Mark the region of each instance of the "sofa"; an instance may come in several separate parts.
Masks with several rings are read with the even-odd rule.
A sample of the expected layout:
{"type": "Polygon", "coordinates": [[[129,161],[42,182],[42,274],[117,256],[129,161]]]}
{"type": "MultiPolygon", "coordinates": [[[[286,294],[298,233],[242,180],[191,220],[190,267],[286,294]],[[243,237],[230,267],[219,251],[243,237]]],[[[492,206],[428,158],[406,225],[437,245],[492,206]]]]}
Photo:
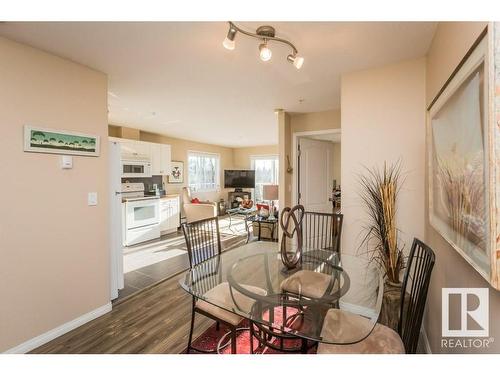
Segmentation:
{"type": "Polygon", "coordinates": [[[182,197],[184,214],[187,223],[217,216],[217,204],[213,202],[206,202],[192,203],[193,199],[189,187],[184,187],[182,197]]]}

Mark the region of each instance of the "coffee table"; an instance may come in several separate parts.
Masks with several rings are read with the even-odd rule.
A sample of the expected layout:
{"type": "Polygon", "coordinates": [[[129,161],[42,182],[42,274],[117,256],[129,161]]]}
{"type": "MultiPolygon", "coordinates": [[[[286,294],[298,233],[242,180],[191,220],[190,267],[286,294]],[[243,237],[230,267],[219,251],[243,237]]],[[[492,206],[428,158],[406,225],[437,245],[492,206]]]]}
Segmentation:
{"type": "Polygon", "coordinates": [[[247,208],[249,209],[239,207],[235,208],[226,210],[227,215],[228,213],[229,219],[229,224],[228,228],[232,231],[233,231],[231,227],[232,225],[232,217],[237,216],[243,216],[245,221],[245,224],[247,231],[248,236],[249,234],[247,223],[247,218],[252,215],[256,212],[256,208],[247,208]]]}
{"type": "MultiPolygon", "coordinates": [[[[271,225],[271,241],[276,242],[278,241],[277,237],[275,240],[274,236],[276,228],[277,228],[278,220],[275,216],[274,219],[267,217],[267,218],[257,215],[250,215],[252,216],[248,216],[245,220],[253,227],[253,223],[258,223],[258,241],[261,241],[261,224],[263,223],[271,225]]],[[[248,231],[248,235],[247,242],[248,242],[250,235],[249,229],[248,231]]],[[[248,229],[248,224],[247,227],[248,229]]]]}

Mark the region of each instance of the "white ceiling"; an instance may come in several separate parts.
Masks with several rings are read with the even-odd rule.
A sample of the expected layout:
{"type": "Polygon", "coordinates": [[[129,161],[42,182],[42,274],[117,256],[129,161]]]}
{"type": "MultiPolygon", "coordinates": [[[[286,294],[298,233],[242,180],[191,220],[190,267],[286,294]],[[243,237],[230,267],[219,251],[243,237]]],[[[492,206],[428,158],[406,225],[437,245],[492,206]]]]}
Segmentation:
{"type": "MultiPolygon", "coordinates": [[[[437,24],[429,22],[266,22],[276,27],[277,36],[291,40],[306,59],[302,70],[297,70],[285,60],[290,48],[272,43],[273,58],[265,64],[258,57],[257,40],[240,35],[236,36],[236,48],[233,52],[224,49],[221,43],[227,32],[227,24],[223,22],[176,22],[140,23],[110,22],[14,23],[0,23],[0,35],[40,48],[107,73],[109,78],[109,120],[111,124],[128,126],[181,138],[233,147],[272,144],[278,143],[274,108],[281,108],[291,112],[310,112],[340,108],[340,75],[344,73],[426,55],[437,24]]],[[[238,23],[249,30],[255,29],[260,23],[238,23]]]]}

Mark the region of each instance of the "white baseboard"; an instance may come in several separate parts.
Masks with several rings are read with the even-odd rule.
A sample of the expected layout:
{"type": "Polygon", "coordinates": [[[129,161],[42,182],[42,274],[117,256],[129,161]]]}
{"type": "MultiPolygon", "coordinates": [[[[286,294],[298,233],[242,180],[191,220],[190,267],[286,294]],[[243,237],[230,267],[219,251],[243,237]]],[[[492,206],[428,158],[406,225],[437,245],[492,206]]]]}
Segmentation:
{"type": "Polygon", "coordinates": [[[107,313],[111,311],[112,307],[111,301],[108,303],[73,320],[65,323],[49,331],[42,334],[6,351],[7,354],[19,354],[26,353],[68,332],[82,325],[107,313]]]}
{"type": "Polygon", "coordinates": [[[420,332],[420,338],[424,348],[426,354],[432,354],[432,352],[428,339],[425,329],[422,328],[420,332]]]}

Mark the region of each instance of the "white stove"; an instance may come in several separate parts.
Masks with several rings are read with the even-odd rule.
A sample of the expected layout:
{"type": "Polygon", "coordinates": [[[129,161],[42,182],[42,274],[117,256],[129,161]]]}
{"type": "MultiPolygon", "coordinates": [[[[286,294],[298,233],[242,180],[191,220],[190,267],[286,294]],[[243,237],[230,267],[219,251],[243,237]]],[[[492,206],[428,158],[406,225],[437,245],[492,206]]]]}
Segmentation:
{"type": "Polygon", "coordinates": [[[121,187],[123,207],[124,229],[124,245],[129,246],[160,237],[160,205],[158,196],[144,196],[144,183],[122,183],[121,187]]]}

